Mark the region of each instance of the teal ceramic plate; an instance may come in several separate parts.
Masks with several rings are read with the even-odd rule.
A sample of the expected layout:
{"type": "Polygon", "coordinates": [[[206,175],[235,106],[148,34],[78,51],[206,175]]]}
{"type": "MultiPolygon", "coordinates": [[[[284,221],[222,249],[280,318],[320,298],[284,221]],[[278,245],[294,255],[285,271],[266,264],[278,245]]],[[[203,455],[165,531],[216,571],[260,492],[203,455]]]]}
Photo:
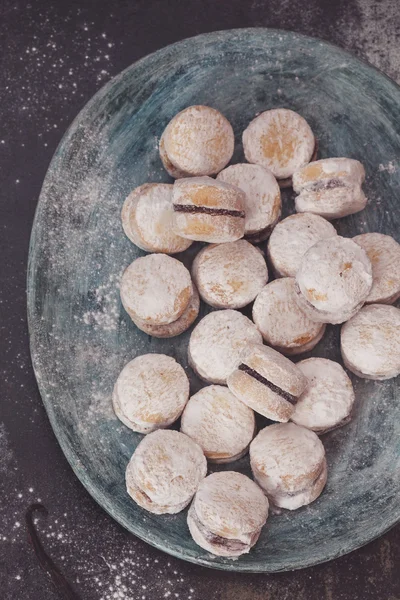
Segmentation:
{"type": "MultiPolygon", "coordinates": [[[[130,532],[168,553],[199,564],[232,571],[269,572],[300,568],[335,558],[370,541],[395,524],[400,516],[399,472],[400,406],[397,379],[385,382],[364,381],[353,377],[357,399],[352,424],[324,436],[329,466],[329,480],[323,495],[309,507],[271,517],[252,553],[234,561],[210,556],[192,542],[186,523],[186,512],[173,516],[154,516],[143,511],[127,496],[124,483],[125,466],[141,437],[121,425],[113,414],[110,401],[113,384],[124,363],[141,353],[160,352],[173,356],[189,370],[192,393],[202,386],[187,366],[188,333],[171,340],[155,340],[138,331],[122,309],[117,285],[123,269],[142,253],[128,241],[121,230],[120,211],[125,197],[134,187],[149,181],[170,181],[159,160],[157,142],[170,117],[190,104],[208,104],[221,110],[233,124],[236,136],[234,163],[242,159],[241,132],[257,112],[274,107],[288,107],[303,114],[318,137],[321,156],[344,156],[358,158],[366,165],[368,206],[362,213],[337,221],[339,233],[346,236],[376,230],[400,238],[400,173],[399,158],[400,89],[384,75],[341,50],[323,42],[288,32],[254,29],[212,33],[177,43],[137,62],[101,89],[75,119],[56,151],[42,189],[31,237],[28,283],[29,326],[33,364],[45,407],[62,448],[77,476],[100,505],[130,532]]],[[[329,327],[325,338],[311,354],[340,360],[338,347],[339,327],[329,327]]],[[[294,209],[290,190],[283,195],[286,215],[294,209]]],[[[199,246],[195,245],[181,258],[188,266],[199,246]]],[[[233,467],[249,474],[248,458],[243,458],[233,467]]]]}

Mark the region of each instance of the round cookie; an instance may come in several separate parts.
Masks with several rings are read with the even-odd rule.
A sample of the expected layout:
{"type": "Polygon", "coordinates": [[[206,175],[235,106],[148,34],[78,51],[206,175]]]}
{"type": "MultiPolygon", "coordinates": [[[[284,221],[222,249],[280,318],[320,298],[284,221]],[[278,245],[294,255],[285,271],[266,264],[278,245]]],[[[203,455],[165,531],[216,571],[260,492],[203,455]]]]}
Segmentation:
{"type": "Polygon", "coordinates": [[[200,304],[200,298],[196,287],[192,283],[193,287],[193,293],[186,309],[182,315],[175,321],[166,325],[151,325],[143,322],[133,317],[132,319],[135,325],[143,332],[153,337],[160,338],[171,338],[182,334],[193,324],[199,314],[200,304]]]}
{"type": "Polygon", "coordinates": [[[134,244],[145,251],[172,254],[184,251],[190,246],[192,242],[175,234],[173,230],[174,214],[172,200],[172,192],[173,186],[170,184],[157,183],[153,184],[145,184],[133,190],[124,203],[121,215],[123,228],[126,235],[134,244]]]}
{"type": "Polygon", "coordinates": [[[202,389],[191,397],[182,415],[181,422],[181,431],[199,444],[208,460],[215,463],[227,463],[238,459],[247,453],[249,444],[253,438],[255,429],[255,419],[253,411],[237,399],[225,386],[211,385],[202,389]]]}
{"type": "Polygon", "coordinates": [[[296,365],[308,379],[308,386],[299,399],[291,418],[293,422],[317,433],[321,434],[344,425],[351,420],[351,412],[355,398],[353,387],[350,379],[339,363],[323,358],[310,358],[299,362],[296,365]]]}
{"type": "Polygon", "coordinates": [[[240,473],[232,471],[212,473],[201,482],[188,513],[187,521],[190,532],[194,540],[199,546],[217,556],[236,557],[249,552],[257,541],[268,516],[268,501],[258,486],[251,479],[240,473]]]}
{"type": "Polygon", "coordinates": [[[303,256],[316,242],[337,235],[336,230],[330,222],[317,215],[309,213],[298,213],[290,216],[284,219],[276,225],[269,239],[267,253],[268,257],[271,262],[274,272],[277,277],[295,277],[303,256]]]}
{"type": "Polygon", "coordinates": [[[232,185],[206,177],[194,177],[177,180],[174,185],[173,192],[174,223],[175,233],[182,237],[197,241],[202,241],[212,243],[221,243],[234,241],[243,237],[245,221],[245,196],[243,191],[232,185]]]}
{"type": "Polygon", "coordinates": [[[115,384],[113,392],[113,404],[116,415],[125,425],[134,431],[142,433],[148,433],[157,429],[168,427],[180,416],[189,398],[189,381],[183,368],[171,357],[161,354],[146,354],[137,357],[131,361],[123,368],[115,384]]]}
{"type": "Polygon", "coordinates": [[[282,278],[274,281],[265,286],[255,300],[253,307],[253,319],[265,342],[283,354],[293,355],[308,351],[314,348],[321,339],[325,331],[325,324],[311,321],[299,307],[296,302],[295,278],[282,278]]]}
{"type": "Polygon", "coordinates": [[[234,135],[232,127],[227,119],[217,110],[207,106],[195,105],[185,109],[173,117],[167,126],[162,136],[162,149],[160,153],[164,162],[168,167],[168,172],[193,176],[211,175],[216,174],[224,168],[231,158],[234,150],[234,135]]]}
{"type": "Polygon", "coordinates": [[[307,122],[303,117],[291,110],[282,108],[264,111],[251,122],[243,133],[243,145],[245,157],[248,162],[258,164],[271,170],[277,181],[291,178],[294,172],[308,163],[312,158],[316,143],[313,133],[307,122]]]}
{"type": "Polygon", "coordinates": [[[372,268],[373,284],[369,295],[366,300],[367,304],[374,303],[393,304],[400,296],[400,245],[390,236],[379,233],[367,233],[356,236],[352,239],[365,250],[371,262],[372,268]]]}
{"type": "Polygon", "coordinates": [[[341,352],[345,366],[356,375],[365,379],[384,380],[398,376],[400,372],[400,309],[391,306],[376,304],[372,304],[364,307],[350,320],[341,327],[341,352]]]}
{"type": "Polygon", "coordinates": [[[189,363],[200,378],[207,382],[219,384],[226,384],[227,378],[234,369],[240,357],[242,350],[249,344],[262,344],[262,337],[254,324],[246,317],[236,310],[222,310],[212,312],[205,316],[195,327],[190,338],[188,350],[189,363]]]}
{"type": "Polygon", "coordinates": [[[192,270],[192,276],[198,288],[201,298],[208,304],[217,308],[241,308],[252,302],[268,280],[268,272],[266,263],[261,251],[245,240],[239,240],[234,242],[207,246],[198,253],[193,263],[192,270]]]}
{"type": "Polygon", "coordinates": [[[131,318],[150,325],[165,325],[177,320],[184,312],[188,306],[193,290],[190,273],[180,261],[164,254],[153,254],[136,259],[124,272],[121,280],[120,289],[121,300],[124,307],[131,318]]]}
{"type": "Polygon", "coordinates": [[[285,509],[294,510],[312,502],[320,495],[326,483],[327,477],[327,467],[324,447],[318,436],[314,432],[292,423],[270,425],[260,431],[250,446],[250,458],[251,466],[254,477],[269,499],[274,505],[285,509]]]}
{"type": "Polygon", "coordinates": [[[249,344],[243,351],[235,368],[228,377],[227,382],[230,391],[240,400],[255,411],[274,421],[287,422],[293,413],[295,404],[307,386],[307,379],[297,367],[287,358],[270,347],[257,344],[249,344]]]}
{"type": "Polygon", "coordinates": [[[345,158],[330,158],[313,162],[294,173],[293,178],[293,188],[299,194],[295,200],[296,211],[300,213],[306,212],[316,214],[329,219],[335,219],[359,212],[365,208],[367,200],[361,186],[365,178],[365,171],[363,165],[357,160],[345,158]]]}
{"type": "Polygon", "coordinates": [[[184,509],[190,502],[207,471],[207,461],[200,447],[193,440],[181,433],[173,430],[159,430],[151,433],[142,439],[132,456],[126,470],[126,483],[128,493],[137,504],[148,511],[157,514],[175,514],[184,509]]]}
{"type": "Polygon", "coordinates": [[[247,239],[254,243],[260,242],[268,238],[279,218],[281,213],[281,196],[279,186],[271,171],[259,165],[253,164],[243,163],[229,166],[218,174],[217,180],[231,184],[242,189],[245,194],[245,229],[244,234],[247,239]]]}
{"type": "Polygon", "coordinates": [[[327,239],[319,241],[306,252],[302,259],[300,267],[296,275],[296,301],[303,312],[313,321],[336,324],[344,322],[353,316],[361,307],[369,295],[372,285],[372,267],[365,251],[352,240],[338,236],[334,236],[327,239]]]}

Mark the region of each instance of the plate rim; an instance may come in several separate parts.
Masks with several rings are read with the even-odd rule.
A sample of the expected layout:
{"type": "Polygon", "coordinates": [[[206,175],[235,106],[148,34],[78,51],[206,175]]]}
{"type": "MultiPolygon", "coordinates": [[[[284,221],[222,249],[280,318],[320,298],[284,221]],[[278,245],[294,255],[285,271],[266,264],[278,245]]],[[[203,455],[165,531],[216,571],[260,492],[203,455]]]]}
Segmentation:
{"type": "Polygon", "coordinates": [[[367,61],[336,45],[320,38],[282,29],[261,27],[247,27],[218,30],[187,37],[162,47],[136,60],[102,86],[82,107],[66,129],[50,161],[42,184],[34,214],[29,244],[26,281],[27,289],[27,318],[30,354],[32,366],[41,398],[55,437],[75,475],[91,497],[111,518],[131,534],[159,550],[187,562],[205,567],[229,572],[250,573],[277,573],[304,569],[331,561],[359,549],[382,536],[400,522],[400,514],[394,515],[390,524],[382,528],[372,536],[362,536],[355,544],[350,541],[338,551],[328,553],[324,558],[304,560],[279,568],[270,567],[266,565],[250,565],[236,561],[212,562],[215,560],[211,554],[206,558],[189,556],[164,540],[152,539],[138,531],[133,531],[123,519],[113,514],[104,495],[93,480],[87,473],[78,455],[66,440],[63,431],[59,426],[51,402],[45,400],[46,392],[44,381],[36,365],[35,336],[34,328],[35,320],[34,302],[36,287],[33,275],[36,256],[34,254],[36,231],[38,227],[40,209],[48,180],[56,166],[57,158],[82,115],[114,86],[117,81],[123,78],[126,72],[156,58],[167,50],[171,50],[200,39],[205,40],[220,39],[223,35],[226,39],[245,34],[278,35],[286,38],[303,40],[309,43],[318,43],[329,48],[353,61],[360,63],[380,76],[400,94],[400,85],[384,72],[367,61]]]}

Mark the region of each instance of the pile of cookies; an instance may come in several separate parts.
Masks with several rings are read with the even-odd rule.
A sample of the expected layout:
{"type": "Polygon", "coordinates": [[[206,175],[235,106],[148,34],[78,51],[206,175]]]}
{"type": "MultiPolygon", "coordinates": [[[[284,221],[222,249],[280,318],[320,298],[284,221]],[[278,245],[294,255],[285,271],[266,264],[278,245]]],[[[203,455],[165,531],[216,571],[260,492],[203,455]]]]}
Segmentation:
{"type": "Polygon", "coordinates": [[[174,184],[147,183],[135,189],[127,198],[122,209],[123,230],[131,241],[149,254],[134,261],[123,274],[120,289],[122,304],[136,326],[151,336],[168,339],[184,332],[196,321],[201,300],[218,310],[209,313],[192,329],[188,349],[189,365],[207,385],[190,397],[189,380],[182,366],[169,356],[156,354],[140,355],[126,365],[114,385],[113,402],[116,414],[127,427],[146,435],[137,447],[126,469],[127,491],[137,504],[154,514],[177,513],[192,502],[188,515],[188,525],[194,541],[210,553],[233,558],[249,551],[256,542],[267,519],[269,506],[293,510],[310,503],[320,495],[328,478],[325,451],[319,436],[350,421],[355,391],[341,364],[325,358],[311,358],[295,363],[288,358],[313,349],[324,335],[326,324],[342,324],[341,348],[344,365],[359,377],[384,380],[400,374],[400,310],[390,305],[400,296],[400,246],[392,237],[370,232],[350,239],[339,236],[329,220],[362,211],[367,202],[362,186],[366,174],[361,163],[348,157],[316,160],[317,146],[313,132],[303,117],[288,109],[268,110],[257,116],[243,133],[243,148],[247,163],[228,165],[234,151],[234,134],[230,123],[218,110],[205,106],[192,106],[175,115],[160,138],[160,156],[166,170],[175,180],[174,184]],[[231,463],[249,452],[254,481],[234,470],[207,475],[207,463],[231,463]],[[296,214],[279,221],[281,213],[281,187],[294,186],[296,214]],[[196,255],[190,273],[183,263],[169,255],[185,251],[195,241],[208,242],[196,255]],[[256,433],[255,412],[275,422],[256,433]],[[238,310],[252,303],[253,322],[238,310]],[[181,417],[180,431],[165,429],[181,417]],[[252,245],[269,239],[265,248],[252,245]],[[270,272],[276,277],[268,284],[270,272]]]}

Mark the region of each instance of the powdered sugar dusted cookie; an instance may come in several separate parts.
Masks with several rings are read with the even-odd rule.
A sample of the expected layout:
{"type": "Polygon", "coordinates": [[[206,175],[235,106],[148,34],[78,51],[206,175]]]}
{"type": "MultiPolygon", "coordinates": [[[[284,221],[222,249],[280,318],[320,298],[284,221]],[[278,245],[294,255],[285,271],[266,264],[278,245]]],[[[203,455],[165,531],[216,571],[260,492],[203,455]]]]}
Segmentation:
{"type": "Polygon", "coordinates": [[[271,170],[274,176],[279,180],[285,180],[292,177],[294,172],[308,163],[312,158],[316,143],[312,130],[305,119],[297,113],[287,109],[282,108],[264,111],[251,122],[243,134],[243,147],[247,162],[258,164],[271,170]]]}
{"type": "Polygon", "coordinates": [[[170,338],[178,336],[187,330],[195,321],[198,315],[200,307],[200,298],[196,288],[193,284],[193,293],[185,312],[175,321],[166,325],[151,325],[131,317],[136,326],[141,330],[152,337],[161,338],[170,338]]]}
{"type": "Polygon", "coordinates": [[[343,325],[341,332],[341,350],[344,363],[349,370],[360,377],[367,379],[383,380],[393,378],[400,374],[400,309],[394,307],[377,304],[372,304],[362,308],[352,319],[343,325]]]}
{"type": "Polygon", "coordinates": [[[250,479],[244,475],[233,471],[227,471],[211,474],[202,481],[195,496],[189,511],[187,520],[190,532],[195,542],[207,551],[219,556],[235,557],[249,552],[258,540],[262,528],[268,518],[268,501],[258,486],[250,479]]]}
{"type": "Polygon", "coordinates": [[[264,287],[256,298],[253,308],[253,319],[265,342],[284,354],[293,355],[308,351],[315,347],[322,337],[325,330],[324,324],[311,321],[299,307],[296,302],[295,278],[284,278],[275,280],[264,287]]]}
{"type": "Polygon", "coordinates": [[[329,158],[313,162],[294,173],[293,178],[293,188],[299,194],[295,201],[296,212],[307,212],[317,214],[328,219],[343,217],[364,210],[367,200],[361,186],[365,178],[365,170],[361,163],[357,160],[345,158],[329,158]]]}
{"type": "Polygon", "coordinates": [[[224,168],[231,158],[234,150],[234,135],[232,127],[227,119],[217,110],[207,106],[198,105],[188,107],[176,115],[167,126],[162,136],[162,148],[160,152],[163,162],[172,176],[186,174],[193,176],[210,175],[216,174],[224,168]]]}
{"type": "Polygon", "coordinates": [[[243,190],[245,194],[245,237],[253,242],[259,242],[267,239],[279,219],[281,212],[281,197],[279,185],[271,171],[259,165],[243,163],[229,166],[218,174],[217,179],[236,186],[243,190]]]}
{"type": "Polygon", "coordinates": [[[307,386],[307,379],[297,367],[287,358],[273,349],[263,345],[253,344],[247,346],[243,351],[238,361],[236,368],[229,376],[227,380],[228,387],[236,397],[257,412],[274,421],[287,422],[293,413],[295,403],[307,386]]]}
{"type": "Polygon", "coordinates": [[[319,216],[309,213],[291,215],[284,219],[276,225],[270,237],[268,244],[268,256],[272,264],[274,272],[277,277],[295,277],[303,256],[316,242],[338,234],[331,223],[319,216]]]}
{"type": "Polygon", "coordinates": [[[354,237],[353,240],[365,250],[371,262],[372,266],[373,283],[372,288],[368,297],[365,303],[374,303],[393,304],[400,296],[400,245],[390,236],[379,233],[366,233],[354,237]]]}
{"type": "Polygon", "coordinates": [[[158,430],[147,435],[138,445],[127,467],[126,474],[126,483],[128,493],[137,504],[148,511],[157,514],[174,514],[181,511],[189,504],[201,481],[206,476],[207,468],[207,461],[200,447],[193,440],[181,433],[173,430],[158,430]]]}
{"type": "Polygon", "coordinates": [[[302,259],[300,267],[296,275],[296,300],[299,306],[311,320],[335,324],[344,322],[353,316],[361,307],[369,295],[372,285],[372,267],[365,251],[352,240],[338,236],[319,241],[306,252],[302,259]]]}
{"type": "Polygon", "coordinates": [[[142,433],[148,433],[157,429],[167,427],[177,420],[181,414],[189,398],[189,381],[183,368],[171,357],[161,354],[146,354],[135,358],[126,365],[121,372],[114,387],[113,396],[113,405],[116,414],[121,421],[132,430],[142,433]]]}
{"type": "Polygon", "coordinates": [[[206,177],[178,179],[174,184],[173,195],[173,201],[175,216],[175,231],[177,235],[193,240],[214,243],[221,243],[234,241],[243,237],[245,220],[245,196],[243,191],[232,185],[206,177]]]}
{"type": "Polygon", "coordinates": [[[298,400],[291,420],[297,424],[312,430],[319,434],[324,433],[348,423],[355,397],[351,381],[340,364],[325,358],[310,358],[299,362],[296,365],[308,379],[308,386],[298,400]]]}
{"type": "Polygon", "coordinates": [[[234,310],[213,311],[204,317],[193,330],[190,338],[188,351],[189,363],[195,371],[202,379],[211,383],[226,384],[227,378],[234,369],[242,351],[250,343],[262,344],[262,337],[254,324],[246,317],[239,312],[234,310]]]}
{"type": "Polygon", "coordinates": [[[197,254],[192,267],[192,276],[204,301],[215,308],[241,308],[252,302],[268,280],[268,272],[266,263],[261,251],[245,240],[239,240],[230,243],[206,246],[197,254]]]}
{"type": "Polygon", "coordinates": [[[181,422],[181,431],[196,441],[201,447],[206,457],[210,462],[221,463],[231,462],[240,458],[247,452],[249,444],[253,438],[255,429],[255,419],[253,411],[234,396],[225,386],[211,385],[202,389],[191,397],[182,415],[181,422]]]}
{"type": "Polygon", "coordinates": [[[181,262],[164,254],[153,254],[136,259],[125,271],[121,279],[120,292],[122,304],[131,317],[141,322],[153,325],[166,325],[178,319],[186,310],[193,292],[190,273],[181,262]]]}
{"type": "Polygon", "coordinates": [[[318,436],[314,432],[292,423],[270,425],[259,432],[259,433],[250,445],[250,461],[254,477],[274,505],[287,509],[292,510],[311,503],[321,494],[327,479],[327,467],[324,447],[318,436]]]}
{"type": "Polygon", "coordinates": [[[128,238],[140,248],[146,251],[172,254],[186,250],[192,242],[175,234],[173,228],[174,214],[172,200],[172,192],[173,186],[169,184],[156,183],[154,184],[145,184],[135,189],[126,199],[121,214],[123,229],[128,238]]]}

